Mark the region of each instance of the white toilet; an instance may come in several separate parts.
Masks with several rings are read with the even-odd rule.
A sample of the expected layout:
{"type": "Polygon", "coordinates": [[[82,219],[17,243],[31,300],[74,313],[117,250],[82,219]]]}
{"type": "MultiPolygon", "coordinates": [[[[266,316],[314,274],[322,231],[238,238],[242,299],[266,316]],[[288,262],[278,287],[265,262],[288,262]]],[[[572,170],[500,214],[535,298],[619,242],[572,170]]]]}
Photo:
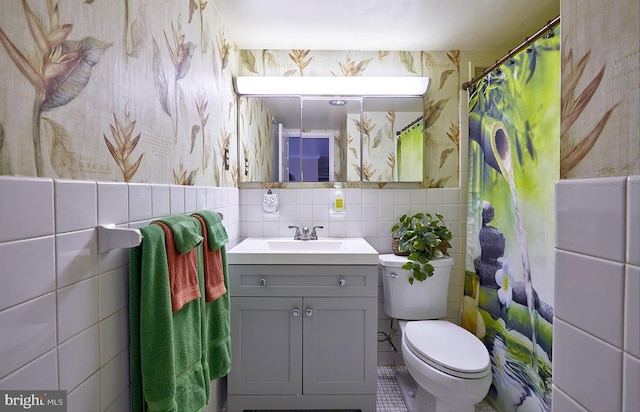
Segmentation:
{"type": "Polygon", "coordinates": [[[474,411],[474,405],[482,401],[488,392],[492,381],[492,375],[489,354],[483,343],[474,335],[461,327],[448,321],[438,320],[446,315],[449,280],[453,259],[445,258],[434,260],[430,262],[435,268],[433,276],[423,282],[415,281],[413,285],[408,283],[409,272],[401,268],[408,258],[391,254],[379,255],[379,262],[382,274],[384,294],[384,310],[387,315],[399,321],[402,338],[401,348],[408,374],[397,374],[398,383],[409,411],[449,411],[454,412],[474,411]]]}

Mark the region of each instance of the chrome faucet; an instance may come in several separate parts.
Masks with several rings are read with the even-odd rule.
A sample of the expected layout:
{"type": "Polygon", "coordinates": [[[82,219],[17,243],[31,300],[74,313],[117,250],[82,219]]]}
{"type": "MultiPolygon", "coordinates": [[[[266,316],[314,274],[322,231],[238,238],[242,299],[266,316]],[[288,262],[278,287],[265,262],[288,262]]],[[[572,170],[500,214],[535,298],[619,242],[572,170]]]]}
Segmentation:
{"type": "Polygon", "coordinates": [[[318,234],[317,236],[316,229],[318,229],[316,228],[323,229],[323,226],[314,226],[311,232],[310,237],[311,240],[317,240],[318,238],[318,234]]]}
{"type": "Polygon", "coordinates": [[[302,236],[299,227],[294,225],[290,225],[288,226],[291,230],[291,228],[295,228],[296,230],[294,236],[294,240],[301,240],[302,238],[302,236]]]}
{"type": "Polygon", "coordinates": [[[323,229],[323,226],[313,226],[312,230],[307,227],[303,227],[301,232],[299,226],[290,225],[287,227],[296,229],[294,236],[294,240],[317,240],[318,236],[316,230],[317,228],[323,229]]]}

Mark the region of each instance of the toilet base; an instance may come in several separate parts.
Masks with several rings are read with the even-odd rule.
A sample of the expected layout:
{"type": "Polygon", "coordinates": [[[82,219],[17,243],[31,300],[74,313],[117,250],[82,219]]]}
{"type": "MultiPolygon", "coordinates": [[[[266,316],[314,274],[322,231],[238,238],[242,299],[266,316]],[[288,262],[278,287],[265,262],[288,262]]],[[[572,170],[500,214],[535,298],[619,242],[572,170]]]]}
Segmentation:
{"type": "Polygon", "coordinates": [[[467,410],[461,409],[461,405],[451,405],[442,401],[438,401],[434,396],[419,386],[415,380],[411,376],[406,368],[396,370],[396,380],[401,394],[407,408],[408,412],[475,412],[475,405],[471,405],[467,410]]]}
{"type": "Polygon", "coordinates": [[[402,368],[395,371],[396,381],[399,389],[405,404],[407,408],[408,412],[412,412],[417,411],[416,406],[416,399],[419,386],[411,376],[406,368],[402,368]]]}

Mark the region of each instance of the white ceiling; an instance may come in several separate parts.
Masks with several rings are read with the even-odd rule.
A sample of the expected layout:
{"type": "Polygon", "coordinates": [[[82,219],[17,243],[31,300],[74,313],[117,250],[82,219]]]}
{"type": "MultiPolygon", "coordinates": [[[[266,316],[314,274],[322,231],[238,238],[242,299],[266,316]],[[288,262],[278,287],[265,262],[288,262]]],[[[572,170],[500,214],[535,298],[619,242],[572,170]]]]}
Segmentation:
{"type": "Polygon", "coordinates": [[[228,30],[240,49],[301,49],[324,50],[492,50],[508,52],[558,15],[560,11],[560,0],[213,0],[228,30]]]}

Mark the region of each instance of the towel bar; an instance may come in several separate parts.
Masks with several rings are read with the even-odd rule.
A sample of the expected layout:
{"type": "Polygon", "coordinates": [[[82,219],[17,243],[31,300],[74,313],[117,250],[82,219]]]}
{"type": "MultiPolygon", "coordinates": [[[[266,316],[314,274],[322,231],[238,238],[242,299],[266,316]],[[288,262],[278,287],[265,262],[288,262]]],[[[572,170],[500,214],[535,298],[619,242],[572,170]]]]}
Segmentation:
{"type": "MultiPolygon", "coordinates": [[[[112,249],[121,248],[129,248],[139,246],[142,240],[142,235],[139,229],[131,228],[118,228],[113,224],[97,225],[98,245],[98,252],[102,253],[112,249]]],[[[218,212],[221,218],[223,218],[223,213],[218,212]]]]}
{"type": "Polygon", "coordinates": [[[142,238],[141,230],[129,228],[119,228],[115,227],[115,224],[109,224],[105,225],[100,225],[97,227],[98,233],[98,252],[102,253],[112,249],[121,248],[131,248],[140,245],[142,238]]]}

